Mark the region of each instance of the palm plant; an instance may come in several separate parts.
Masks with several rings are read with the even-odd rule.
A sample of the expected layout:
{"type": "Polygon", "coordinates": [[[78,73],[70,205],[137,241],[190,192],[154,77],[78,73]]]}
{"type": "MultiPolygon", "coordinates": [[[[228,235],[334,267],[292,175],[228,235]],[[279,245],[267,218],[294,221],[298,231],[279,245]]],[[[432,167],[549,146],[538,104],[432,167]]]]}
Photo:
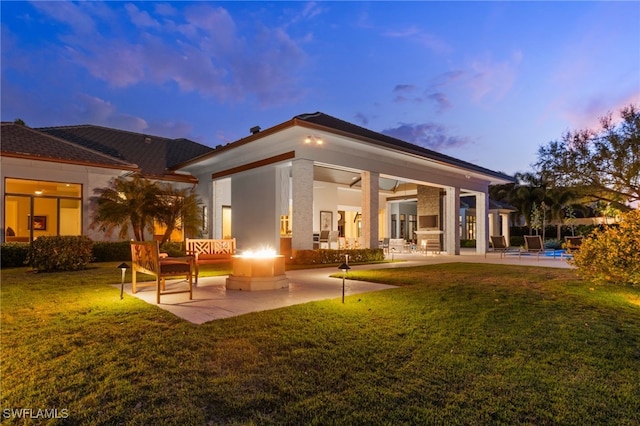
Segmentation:
{"type": "Polygon", "coordinates": [[[178,227],[182,227],[186,235],[196,235],[202,225],[202,218],[200,214],[200,209],[201,201],[192,189],[177,189],[168,184],[160,184],[158,197],[154,214],[154,218],[157,222],[165,227],[165,231],[162,237],[161,244],[167,241],[174,230],[178,227]]]}
{"type": "Polygon", "coordinates": [[[111,180],[108,187],[94,189],[95,196],[91,198],[94,208],[94,214],[92,219],[91,228],[103,227],[108,236],[114,229],[119,228],[119,238],[124,239],[128,237],[130,227],[134,235],[134,238],[139,241],[144,241],[145,229],[153,233],[153,216],[159,192],[158,186],[154,183],[135,174],[132,178],[119,177],[111,180]]]}
{"type": "Polygon", "coordinates": [[[545,190],[539,179],[531,173],[517,173],[516,177],[519,183],[513,187],[509,197],[509,203],[518,209],[518,213],[524,217],[526,226],[530,227],[530,233],[532,226],[532,213],[534,206],[538,205],[544,201],[545,190]]]}
{"type": "Polygon", "coordinates": [[[576,196],[574,192],[568,189],[556,187],[546,190],[545,203],[549,209],[551,220],[555,222],[556,226],[557,238],[561,238],[561,229],[566,215],[565,211],[571,206],[571,202],[575,200],[576,196]]]}

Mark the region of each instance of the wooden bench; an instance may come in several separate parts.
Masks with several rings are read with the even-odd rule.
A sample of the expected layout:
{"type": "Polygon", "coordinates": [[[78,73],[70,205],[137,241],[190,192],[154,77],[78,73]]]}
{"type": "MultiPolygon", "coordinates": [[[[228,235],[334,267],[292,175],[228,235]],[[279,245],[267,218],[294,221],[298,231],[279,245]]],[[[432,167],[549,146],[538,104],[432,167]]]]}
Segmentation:
{"type": "Polygon", "coordinates": [[[213,264],[231,262],[236,250],[236,242],[235,238],[231,239],[192,239],[186,238],[186,254],[195,256],[195,282],[198,283],[199,265],[204,264],[213,264]]]}
{"type": "Polygon", "coordinates": [[[132,293],[136,294],[138,287],[143,287],[156,286],[156,300],[159,305],[161,295],[183,293],[189,293],[189,300],[191,300],[193,295],[193,280],[194,260],[194,256],[178,257],[167,257],[161,258],[159,250],[159,245],[158,241],[131,241],[132,271],[132,293]],[[168,277],[178,277],[183,276],[188,283],[188,289],[165,291],[165,279],[168,277]],[[155,276],[155,282],[146,283],[137,283],[137,272],[155,276]]]}

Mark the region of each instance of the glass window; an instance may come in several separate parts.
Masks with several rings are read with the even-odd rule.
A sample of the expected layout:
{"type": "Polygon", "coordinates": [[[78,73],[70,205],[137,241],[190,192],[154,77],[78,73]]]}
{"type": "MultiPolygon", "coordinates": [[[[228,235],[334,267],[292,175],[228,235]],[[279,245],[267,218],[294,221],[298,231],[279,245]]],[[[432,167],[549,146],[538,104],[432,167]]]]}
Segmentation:
{"type": "Polygon", "coordinates": [[[10,178],[5,178],[5,241],[28,242],[40,236],[71,235],[82,235],[82,185],[75,183],[30,180],[10,178]]]}

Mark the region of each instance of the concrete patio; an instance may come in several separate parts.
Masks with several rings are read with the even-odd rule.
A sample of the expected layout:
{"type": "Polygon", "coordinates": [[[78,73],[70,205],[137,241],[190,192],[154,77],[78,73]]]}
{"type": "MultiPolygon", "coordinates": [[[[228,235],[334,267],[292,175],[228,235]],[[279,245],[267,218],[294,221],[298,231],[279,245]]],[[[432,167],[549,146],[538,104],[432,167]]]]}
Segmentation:
{"type": "MultiPolygon", "coordinates": [[[[226,276],[214,277],[200,277],[198,287],[194,286],[193,300],[189,300],[186,294],[165,295],[158,306],[189,322],[200,324],[214,320],[321,300],[342,298],[342,280],[328,277],[339,271],[334,267],[289,271],[285,272],[289,280],[289,288],[277,290],[245,292],[225,289],[226,276]]],[[[402,262],[367,265],[353,265],[352,270],[365,269],[393,268],[444,263],[478,263],[523,265],[558,268],[571,268],[566,259],[541,257],[538,261],[535,255],[521,256],[511,254],[501,258],[498,253],[489,253],[486,257],[464,249],[460,256],[452,256],[444,254],[428,255],[416,253],[393,254],[393,258],[402,262]]],[[[398,288],[394,286],[346,279],[345,284],[345,296],[363,293],[398,288]]],[[[155,304],[155,291],[149,287],[137,292],[134,296],[151,304],[155,304]]],[[[167,286],[185,284],[175,281],[167,281],[167,286]]],[[[125,285],[125,292],[131,295],[131,283],[125,285]]]]}

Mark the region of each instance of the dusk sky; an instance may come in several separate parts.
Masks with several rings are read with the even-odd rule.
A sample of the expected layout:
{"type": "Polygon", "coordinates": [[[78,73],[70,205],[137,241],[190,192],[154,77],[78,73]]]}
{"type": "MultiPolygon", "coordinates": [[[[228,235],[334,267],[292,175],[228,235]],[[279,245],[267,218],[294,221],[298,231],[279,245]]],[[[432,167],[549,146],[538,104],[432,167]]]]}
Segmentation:
{"type": "Polygon", "coordinates": [[[539,146],[561,138],[566,131],[597,127],[598,118],[632,103],[640,106],[640,2],[112,2],[1,2],[2,52],[1,121],[23,120],[31,127],[93,124],[167,137],[185,137],[212,147],[246,137],[253,126],[271,127],[297,115],[317,111],[507,174],[530,170],[539,146]]]}

